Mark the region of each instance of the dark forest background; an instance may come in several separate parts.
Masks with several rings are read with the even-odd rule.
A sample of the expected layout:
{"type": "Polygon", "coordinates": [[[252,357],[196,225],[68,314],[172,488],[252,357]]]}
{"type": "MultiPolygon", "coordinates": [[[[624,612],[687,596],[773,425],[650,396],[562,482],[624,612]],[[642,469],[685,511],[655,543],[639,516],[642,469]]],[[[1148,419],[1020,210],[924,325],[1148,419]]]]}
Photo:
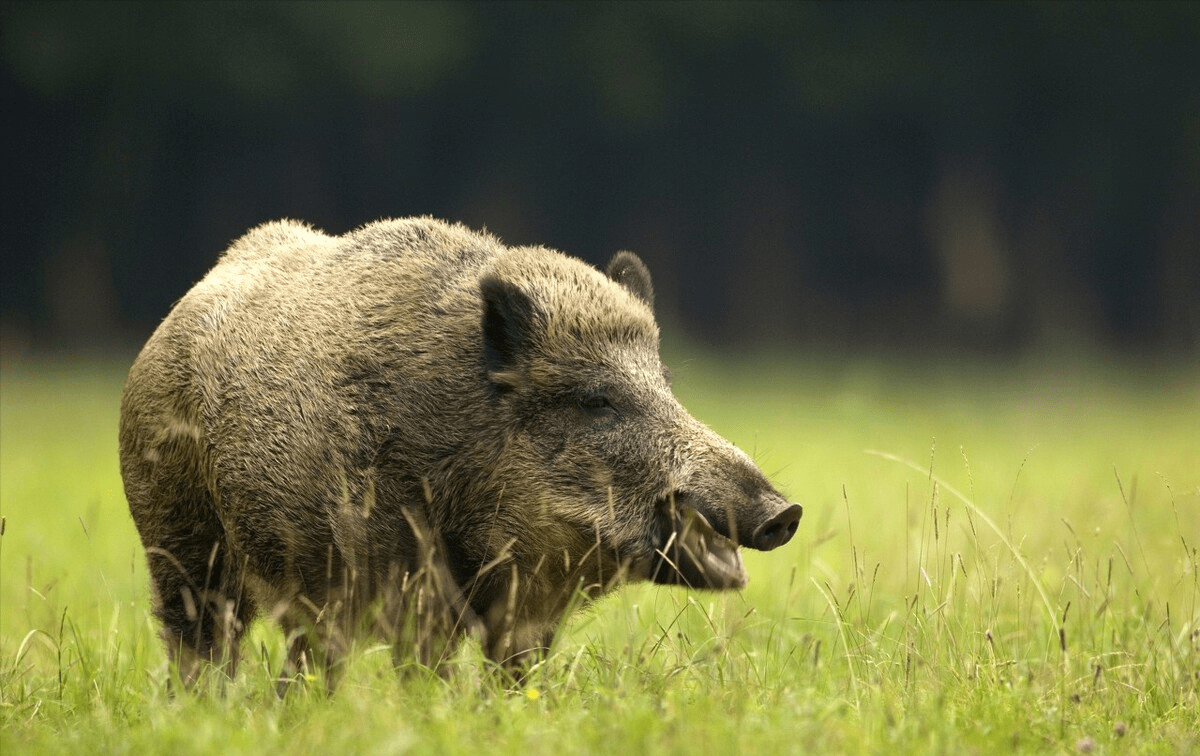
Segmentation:
{"type": "Polygon", "coordinates": [[[1009,353],[1075,343],[1122,353],[1196,356],[1200,346],[1200,3],[452,3],[7,3],[0,7],[0,123],[3,127],[0,321],[5,352],[138,344],[235,237],[262,221],[293,216],[336,234],[380,217],[429,214],[492,230],[508,244],[544,243],[601,265],[617,248],[638,251],[654,274],[665,325],[712,345],[859,348],[891,346],[1009,353]]]}

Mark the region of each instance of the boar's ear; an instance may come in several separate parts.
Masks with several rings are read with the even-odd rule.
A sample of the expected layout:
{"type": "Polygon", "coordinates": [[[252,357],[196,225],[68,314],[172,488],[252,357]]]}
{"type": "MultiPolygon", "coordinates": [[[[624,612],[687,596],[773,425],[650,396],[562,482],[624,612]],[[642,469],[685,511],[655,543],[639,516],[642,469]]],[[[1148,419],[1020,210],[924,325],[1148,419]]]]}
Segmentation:
{"type": "Polygon", "coordinates": [[[484,359],[491,379],[499,384],[514,387],[518,381],[515,370],[533,335],[537,312],[532,300],[516,286],[493,275],[485,275],[480,282],[483,305],[482,328],[484,359]]]}
{"type": "Polygon", "coordinates": [[[652,309],[654,297],[650,274],[646,266],[634,253],[627,251],[621,251],[616,253],[610,261],[606,269],[607,276],[640,298],[652,309]]]}

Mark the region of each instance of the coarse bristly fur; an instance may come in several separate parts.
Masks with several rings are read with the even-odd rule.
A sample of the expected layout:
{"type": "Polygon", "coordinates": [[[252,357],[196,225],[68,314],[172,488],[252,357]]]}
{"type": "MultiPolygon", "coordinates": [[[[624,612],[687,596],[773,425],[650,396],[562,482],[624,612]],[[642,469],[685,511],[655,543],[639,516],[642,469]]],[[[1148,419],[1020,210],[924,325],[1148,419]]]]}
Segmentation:
{"type": "Polygon", "coordinates": [[[649,272],[635,254],[619,252],[604,272],[548,248],[504,246],[491,236],[429,218],[379,221],[337,238],[290,220],[264,224],[235,242],[203,280],[183,297],[148,341],[129,372],[120,413],[121,469],[132,516],[147,552],[155,604],[168,648],[186,682],[194,680],[205,662],[235,668],[239,637],[260,609],[281,622],[290,644],[284,679],[315,660],[331,674],[355,633],[370,629],[394,645],[397,661],[437,666],[463,635],[475,634],[490,659],[514,669],[549,646],[556,626],[577,596],[596,597],[623,578],[731,589],[745,584],[737,545],[768,550],[789,540],[801,509],[780,496],[748,457],[695,420],[674,399],[660,357],[649,272]]]}

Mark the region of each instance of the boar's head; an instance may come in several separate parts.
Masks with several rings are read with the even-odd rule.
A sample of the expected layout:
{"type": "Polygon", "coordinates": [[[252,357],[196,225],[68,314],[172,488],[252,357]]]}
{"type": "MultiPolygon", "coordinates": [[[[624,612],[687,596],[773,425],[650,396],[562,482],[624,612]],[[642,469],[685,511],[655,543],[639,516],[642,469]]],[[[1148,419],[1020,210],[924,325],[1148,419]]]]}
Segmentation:
{"type": "MultiPolygon", "coordinates": [[[[791,540],[803,510],[780,495],[748,456],[693,418],[676,400],[669,385],[670,372],[661,363],[650,276],[644,264],[630,252],[617,253],[603,273],[583,264],[545,264],[546,250],[534,255],[517,255],[498,262],[481,278],[483,355],[492,408],[509,427],[509,445],[523,449],[508,484],[524,493],[528,506],[542,509],[540,522],[547,533],[566,527],[575,533],[579,544],[591,544],[590,557],[618,567],[626,577],[708,588],[740,588],[747,582],[738,547],[771,550],[791,540]]],[[[543,543],[550,551],[558,541],[547,536],[543,543]]]]}

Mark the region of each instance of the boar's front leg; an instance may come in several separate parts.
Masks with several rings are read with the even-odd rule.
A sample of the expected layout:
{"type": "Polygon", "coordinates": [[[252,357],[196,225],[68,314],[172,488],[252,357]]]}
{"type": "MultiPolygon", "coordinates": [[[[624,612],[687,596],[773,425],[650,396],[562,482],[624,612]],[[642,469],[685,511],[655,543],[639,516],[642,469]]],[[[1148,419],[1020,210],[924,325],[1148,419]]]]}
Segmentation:
{"type": "Polygon", "coordinates": [[[510,674],[518,684],[522,682],[528,670],[548,653],[554,640],[557,615],[552,608],[555,602],[547,601],[545,596],[529,595],[520,589],[521,582],[517,566],[513,564],[507,581],[486,609],[482,637],[485,656],[510,674]]]}
{"type": "Polygon", "coordinates": [[[483,636],[482,626],[453,576],[444,556],[445,550],[438,540],[424,535],[429,531],[419,531],[423,536],[419,543],[419,558],[416,563],[405,566],[393,564],[388,571],[377,620],[375,634],[393,645],[393,664],[401,670],[417,665],[445,674],[445,664],[454,653],[463,635],[483,636]]]}

